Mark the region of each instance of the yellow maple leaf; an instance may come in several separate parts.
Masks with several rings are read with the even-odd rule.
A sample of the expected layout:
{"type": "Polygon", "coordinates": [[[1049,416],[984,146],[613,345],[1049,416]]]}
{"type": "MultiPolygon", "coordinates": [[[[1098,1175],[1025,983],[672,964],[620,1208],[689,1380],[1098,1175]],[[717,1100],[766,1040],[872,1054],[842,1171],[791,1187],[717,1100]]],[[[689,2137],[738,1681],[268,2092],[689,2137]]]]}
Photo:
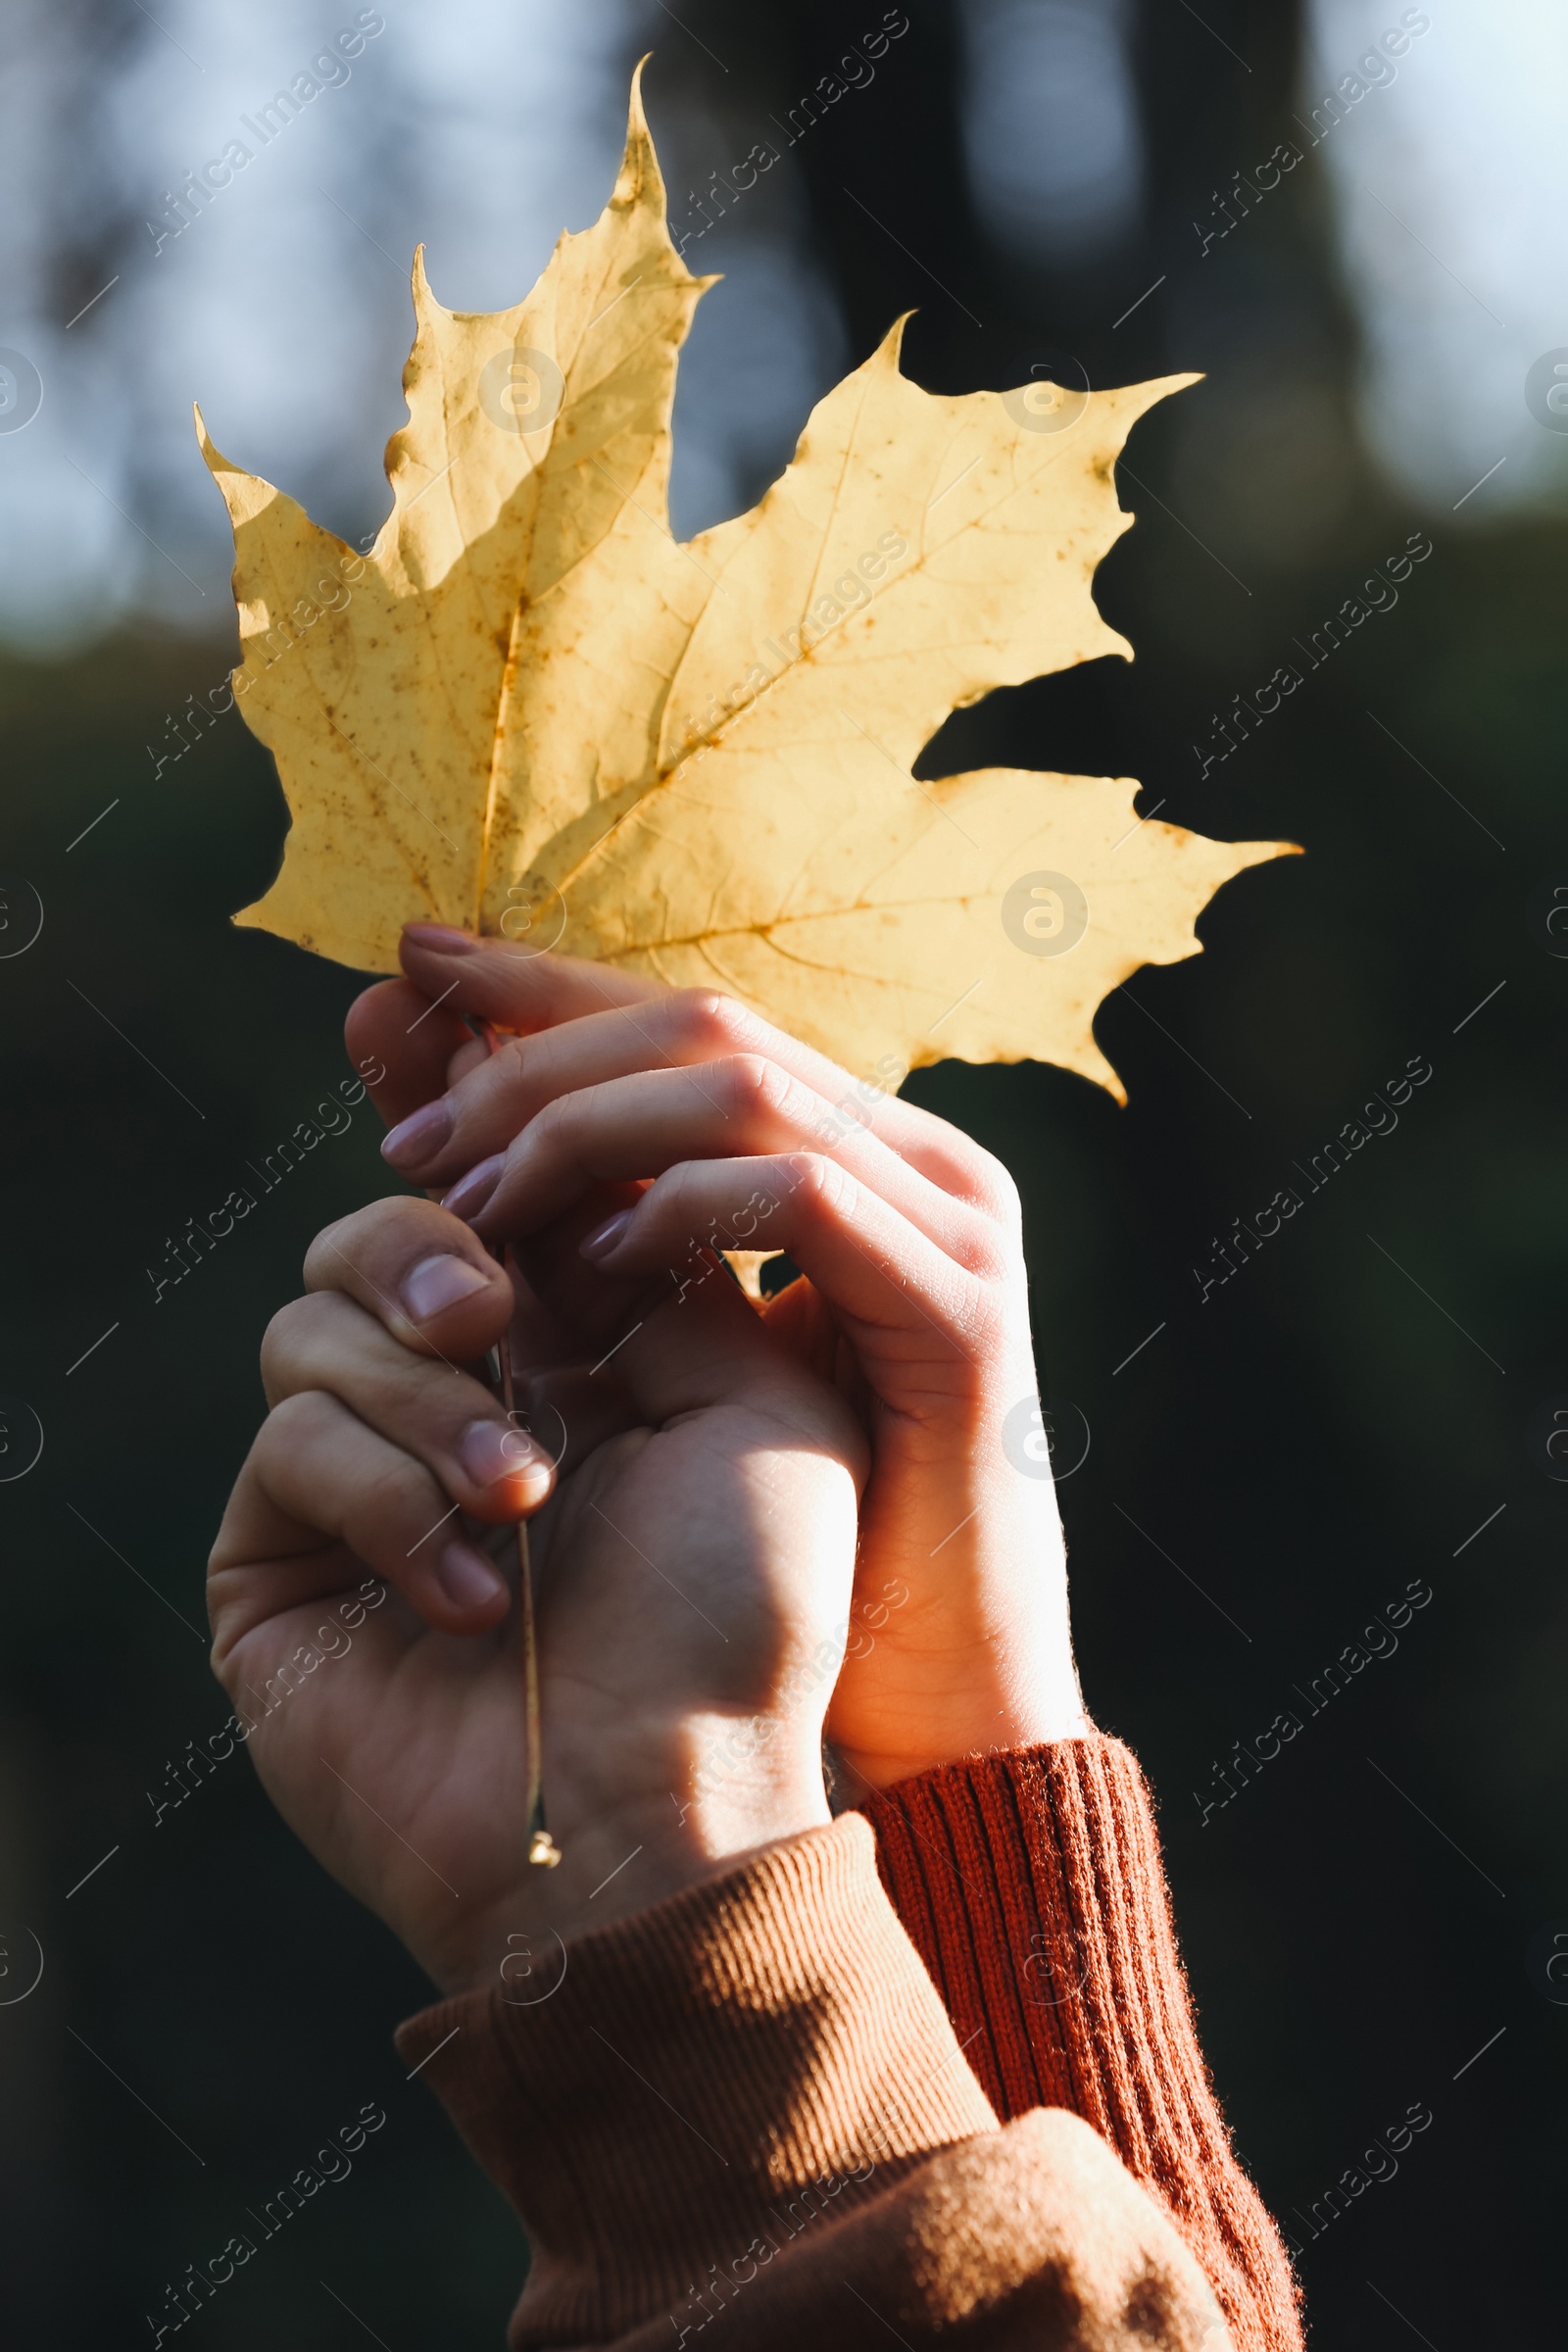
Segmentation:
{"type": "Polygon", "coordinates": [[[1294,845],[1215,842],[1133,812],[1136,782],[999,768],[917,782],[911,765],[950,712],[994,689],[1130,647],[1101,619],[1090,591],[1096,564],[1132,518],[1117,505],[1113,463],[1135,419],[1192,375],[1084,396],[1037,383],[1007,394],[929,395],[899,371],[901,323],[811,414],[791,465],[754,511],[680,545],[666,524],[675,359],[703,291],[668,240],[662,179],[634,82],[625,159],[606,212],[587,232],[564,236],[528,299],[496,315],[450,314],[436,303],[415,257],[416,335],[404,379],[411,420],[386,451],[394,509],[365,559],[269,484],[227,463],[197,429],[233,522],[243,662],[233,677],[247,722],[274,754],[293,818],[278,880],[238,918],[363,969],[395,970],[402,923],[432,918],[737,995],[843,1063],[1050,1058],[1122,1093],[1091,1034],[1096,1006],[1139,965],[1197,953],[1194,921],[1220,883],[1294,845]]]}

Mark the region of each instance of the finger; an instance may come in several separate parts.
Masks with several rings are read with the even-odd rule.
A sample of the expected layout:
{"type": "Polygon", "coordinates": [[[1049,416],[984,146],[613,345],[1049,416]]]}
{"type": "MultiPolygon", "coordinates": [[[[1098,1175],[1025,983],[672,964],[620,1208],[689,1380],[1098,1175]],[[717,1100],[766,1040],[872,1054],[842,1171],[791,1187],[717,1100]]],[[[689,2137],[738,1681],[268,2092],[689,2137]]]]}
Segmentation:
{"type": "Polygon", "coordinates": [[[485,1050],[450,1004],[436,1004],[406,978],[375,983],[353,1002],[345,1020],[345,1041],[350,1057],[366,1083],[371,1102],[390,1126],[445,1091],[466,1046],[474,1057],[485,1059],[485,1050]]]}
{"type": "MultiPolygon", "coordinates": [[[[583,1359],[560,1392],[574,1450],[578,1444],[577,1411],[590,1435],[596,1413],[607,1416],[607,1427],[662,1425],[682,1414],[721,1407],[746,1411],[767,1400],[769,1409],[791,1413],[800,1389],[800,1366],[771,1333],[720,1259],[705,1249],[685,1251],[679,1268],[658,1267],[609,1276],[600,1273],[579,1250],[583,1237],[605,1221],[606,1203],[618,1210],[639,1200],[634,1187],[593,1188],[562,1218],[513,1246],[516,1263],[531,1289],[563,1325],[581,1336],[583,1359]]],[[[547,1416],[530,1414],[529,1427],[548,1444],[547,1416]]]]}
{"type": "Polygon", "coordinates": [[[491,1523],[506,1523],[540,1507],[555,1478],[552,1456],[474,1377],[405,1348],[369,1312],[335,1290],[294,1300],[274,1317],[263,1341],[262,1371],[270,1405],[308,1392],[328,1393],[388,1441],[421,1461],[461,1510],[491,1523]]]}
{"type": "MultiPolygon", "coordinates": [[[[585,981],[556,995],[556,1024],[514,1039],[484,1063],[476,1061],[446,1095],[400,1122],[383,1147],[388,1162],[413,1181],[439,1186],[506,1146],[527,1120],[560,1095],[644,1068],[692,1067],[747,1053],[763,1054],[810,1090],[822,1104],[818,1149],[868,1130],[940,1188],[994,1212],[1012,1206],[1006,1172],[968,1139],[921,1108],[897,1101],[894,1090],[907,1073],[887,1056],[870,1076],[859,1079],[729,998],[710,990],[686,990],[606,1007],[603,1001],[580,1009],[585,981]]],[[[429,989],[455,986],[447,1004],[483,1013],[498,998],[508,976],[491,968],[500,952],[478,945],[465,957],[427,957],[429,989]]],[[[559,959],[537,956],[534,964],[555,965],[559,959]]],[[[604,971],[602,978],[620,982],[626,976],[604,971]]]]}
{"type": "Polygon", "coordinates": [[[508,1030],[523,1032],[549,1027],[563,1020],[620,1004],[656,999],[664,993],[659,983],[597,961],[543,953],[502,940],[482,941],[449,926],[416,923],[404,926],[399,957],[409,978],[431,1001],[446,994],[455,1010],[478,1015],[508,1030]]]}
{"type": "Polygon", "coordinates": [[[470,1229],[431,1201],[396,1196],[374,1203],[329,1226],[313,1242],[304,1264],[308,1291],[340,1291],[377,1317],[404,1347],[453,1365],[481,1357],[504,1333],[514,1302],[510,1279],[470,1229]]]}
{"type": "MultiPolygon", "coordinates": [[[[756,1055],[739,1055],[699,1068],[642,1071],[556,1099],[514,1141],[481,1200],[484,1162],[448,1196],[446,1204],[491,1237],[526,1233],[565,1212],[593,1183],[649,1179],[685,1160],[822,1150],[825,1106],[820,1098],[777,1064],[756,1055]]],[[[993,1222],[927,1180],[873,1134],[855,1127],[825,1153],[925,1236],[965,1264],[990,1266],[1002,1243],[993,1222]]],[[[766,1247],[741,1194],[733,1226],[701,1237],[714,1250],[766,1247]]]]}
{"type": "Polygon", "coordinates": [[[212,1557],[215,1632],[220,1647],[230,1647],[250,1627],[320,1591],[340,1590],[368,1568],[401,1592],[425,1622],[438,1631],[466,1636],[493,1629],[507,1615],[511,1592],[500,1572],[463,1530],[456,1504],[424,1463],[364,1422],[334,1395],[306,1391],[281,1402],[263,1425],[235,1487],[212,1557]]]}
{"type": "Polygon", "coordinates": [[[660,1176],[635,1203],[585,1236],[579,1248],[598,1271],[617,1281],[690,1261],[695,1240],[731,1225],[745,1204],[754,1204],[768,1245],[785,1250],[834,1310],[845,1337],[859,1353],[879,1394],[910,1409],[910,1395],[943,1404],[975,1393],[997,1348],[996,1309],[989,1288],[837,1163],[820,1154],[793,1153],[733,1160],[688,1161],[660,1176]]]}
{"type": "MultiPolygon", "coordinates": [[[[588,1396],[575,1386],[577,1371],[598,1359],[605,1328],[635,1295],[638,1285],[590,1283],[575,1247],[581,1231],[627,1198],[624,1189],[588,1195],[581,1220],[562,1249],[553,1233],[542,1236],[545,1270],[564,1253],[579,1285],[594,1292],[598,1315],[586,1333],[558,1311],[567,1295],[558,1280],[548,1302],[530,1283],[504,1272],[470,1229],[430,1202],[402,1197],[381,1200],[326,1229],[313,1245],[305,1262],[310,1293],[341,1296],[374,1318],[409,1356],[429,1359],[445,1381],[486,1353],[510,1327],[515,1425],[565,1468],[634,1419],[633,1409],[613,1379],[590,1383],[588,1396]]],[[[270,1376],[270,1358],[264,1356],[264,1380],[270,1376]]]]}

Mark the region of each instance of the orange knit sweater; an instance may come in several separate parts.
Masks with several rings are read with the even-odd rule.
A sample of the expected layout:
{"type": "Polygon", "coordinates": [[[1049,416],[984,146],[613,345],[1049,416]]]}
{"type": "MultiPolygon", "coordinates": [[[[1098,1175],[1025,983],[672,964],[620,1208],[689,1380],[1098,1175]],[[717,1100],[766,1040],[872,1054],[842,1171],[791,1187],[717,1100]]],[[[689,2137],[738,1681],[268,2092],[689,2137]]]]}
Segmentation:
{"type": "Polygon", "coordinates": [[[1040,2107],[1065,2107],[1093,2125],[1137,2180],[1159,2196],[1223,2303],[1238,2352],[1299,2352],[1294,2278],[1279,2232],[1233,2154],[1196,2034],[1147,1785],[1133,1754],[1117,1740],[1096,1736],[933,1771],[876,1796],[863,1807],[876,1832],[881,1879],[940,1993],[973,2070],[1000,2116],[1009,2120],[1040,2107]]]}
{"type": "Polygon", "coordinates": [[[576,1938],[537,1972],[545,1998],[501,1986],[440,2003],[401,2028],[398,2046],[444,2099],[474,2153],[514,2204],[532,2240],[533,2264],[511,2328],[515,2352],[580,2345],[648,2352],[716,2329],[712,2342],[758,2352],[960,2344],[1004,2352],[1300,2352],[1294,2284],[1279,2234],[1233,2156],[1196,2040],[1146,1786],[1128,1750],[1101,1736],[941,1768],[646,1911],[576,1938]]]}

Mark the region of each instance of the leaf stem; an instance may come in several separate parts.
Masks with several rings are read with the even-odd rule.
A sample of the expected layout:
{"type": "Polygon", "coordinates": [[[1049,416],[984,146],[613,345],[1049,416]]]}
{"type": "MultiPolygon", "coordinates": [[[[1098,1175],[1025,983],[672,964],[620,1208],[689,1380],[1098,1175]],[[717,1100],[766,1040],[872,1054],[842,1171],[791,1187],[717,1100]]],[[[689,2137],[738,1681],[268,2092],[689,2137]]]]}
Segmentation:
{"type": "MultiPolygon", "coordinates": [[[[542,1725],[531,1556],[526,1523],[520,1520],[515,1527],[522,1627],[527,1790],[526,1827],[529,1864],[553,1869],[563,1857],[546,1825],[542,1785],[542,1725]]],[[[501,1396],[510,1424],[515,1426],[510,1325],[502,1334],[497,1348],[501,1396]]],[[[510,1246],[504,1241],[494,1244],[493,1255],[511,1277],[510,1246]]],[[[492,1054],[502,1043],[501,1033],[488,1021],[479,1024],[492,1054]]]]}

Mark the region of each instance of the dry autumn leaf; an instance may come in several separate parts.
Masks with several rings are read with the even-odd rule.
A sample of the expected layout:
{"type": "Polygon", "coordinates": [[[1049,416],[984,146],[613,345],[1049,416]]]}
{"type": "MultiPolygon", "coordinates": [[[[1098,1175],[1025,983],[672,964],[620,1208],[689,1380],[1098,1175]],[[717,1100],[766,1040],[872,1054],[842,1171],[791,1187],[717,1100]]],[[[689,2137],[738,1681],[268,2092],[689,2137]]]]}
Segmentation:
{"type": "Polygon", "coordinates": [[[994,689],[1130,647],[1099,617],[1090,589],[1095,566],[1130,520],[1115,499],[1113,463],[1135,419],[1191,375],[1084,396],[1037,383],[1011,393],[934,397],[899,372],[900,326],[812,411],[791,466],[754,511],[680,545],[665,520],[675,360],[702,291],[668,240],[662,178],[634,84],[625,160],[607,210],[592,229],[564,237],[528,299],[497,315],[446,313],[415,261],[416,339],[404,378],[410,420],[386,451],[394,507],[368,559],[314,524],[296,503],[200,442],[233,520],[243,662],[234,682],[249,726],[274,753],[293,819],[278,880],[238,918],[360,968],[394,971],[402,923],[431,918],[735,994],[843,1063],[1049,1058],[1121,1092],[1091,1032],[1096,1006],[1131,971],[1198,952],[1194,920],[1223,881],[1291,845],[1216,842],[1134,813],[1135,782],[996,768],[918,782],[911,765],[950,712],[994,689]]]}

